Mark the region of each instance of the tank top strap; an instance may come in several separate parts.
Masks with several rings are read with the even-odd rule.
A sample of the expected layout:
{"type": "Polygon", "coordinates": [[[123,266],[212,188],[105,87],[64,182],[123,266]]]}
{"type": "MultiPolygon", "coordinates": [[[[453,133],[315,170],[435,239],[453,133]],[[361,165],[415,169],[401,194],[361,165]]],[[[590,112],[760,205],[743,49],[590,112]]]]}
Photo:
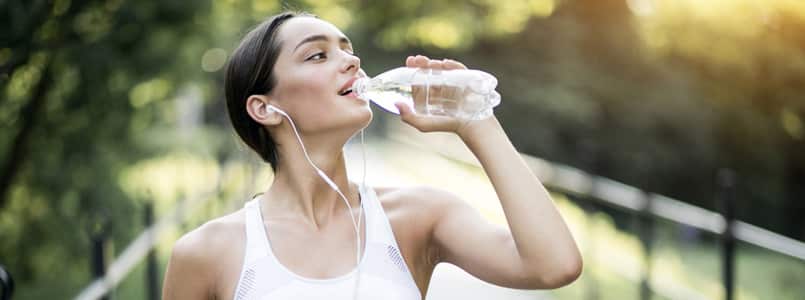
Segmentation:
{"type": "Polygon", "coordinates": [[[365,208],[367,215],[367,225],[371,225],[374,230],[372,230],[372,236],[368,238],[370,240],[398,247],[391,228],[390,223],[380,202],[374,189],[370,187],[366,187],[362,194],[366,198],[364,202],[365,208]]]}
{"type": "Polygon", "coordinates": [[[260,259],[270,253],[269,245],[267,243],[265,228],[261,216],[260,208],[257,197],[244,204],[246,218],[245,222],[246,232],[246,248],[245,252],[244,263],[248,264],[260,259]]]}
{"type": "Polygon", "coordinates": [[[372,230],[370,231],[371,235],[367,241],[367,245],[371,241],[380,246],[382,255],[388,262],[395,266],[404,274],[403,278],[396,279],[406,282],[413,290],[417,290],[416,286],[413,282],[413,278],[407,265],[403,258],[389,219],[374,189],[367,187],[365,193],[367,202],[365,202],[367,214],[372,216],[366,219],[373,222],[366,224],[371,226],[372,230]]]}
{"type": "Polygon", "coordinates": [[[385,235],[385,229],[382,228],[385,217],[381,205],[378,200],[374,190],[370,187],[359,186],[361,193],[360,193],[362,197],[361,202],[364,208],[366,226],[367,230],[367,243],[371,241],[376,242],[386,243],[385,235]]]}

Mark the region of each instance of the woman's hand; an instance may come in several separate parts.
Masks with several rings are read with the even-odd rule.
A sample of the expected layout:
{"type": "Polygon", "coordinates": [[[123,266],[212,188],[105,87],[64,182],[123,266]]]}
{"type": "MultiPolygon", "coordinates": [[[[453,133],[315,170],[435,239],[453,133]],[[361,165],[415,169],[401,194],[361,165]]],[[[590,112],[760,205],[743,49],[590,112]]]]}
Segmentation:
{"type": "MultiPolygon", "coordinates": [[[[402,102],[398,102],[394,104],[400,112],[401,119],[406,123],[412,126],[422,132],[431,132],[438,131],[453,132],[458,134],[473,121],[462,120],[454,117],[419,114],[413,111],[411,107],[402,102]]],[[[439,60],[430,59],[426,56],[419,55],[406,57],[406,67],[425,68],[440,70],[467,69],[465,65],[456,61],[447,59],[439,60]]],[[[419,110],[425,110],[425,88],[420,88],[414,87],[412,92],[415,106],[419,110]]],[[[450,91],[442,90],[438,87],[431,86],[430,96],[434,98],[433,95],[440,93],[450,93],[450,91]]]]}

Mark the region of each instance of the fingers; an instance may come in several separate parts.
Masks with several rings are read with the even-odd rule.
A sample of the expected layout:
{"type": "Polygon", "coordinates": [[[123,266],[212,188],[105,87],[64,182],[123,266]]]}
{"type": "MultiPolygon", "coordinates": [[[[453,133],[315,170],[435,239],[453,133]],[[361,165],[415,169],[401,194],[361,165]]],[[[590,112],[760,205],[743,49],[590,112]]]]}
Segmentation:
{"type": "Polygon", "coordinates": [[[444,68],[447,69],[467,69],[467,68],[464,64],[454,60],[448,59],[444,59],[443,62],[444,68]]]}
{"type": "Polygon", "coordinates": [[[455,130],[457,128],[459,123],[453,118],[444,116],[435,116],[431,115],[425,116],[416,114],[412,109],[412,108],[403,102],[397,102],[395,105],[399,111],[401,120],[422,132],[445,131],[455,130]]]}
{"type": "Polygon", "coordinates": [[[416,58],[413,56],[408,56],[406,59],[405,65],[408,67],[416,67],[415,64],[414,59],[416,58]]]}
{"type": "Polygon", "coordinates": [[[425,68],[429,67],[428,66],[428,63],[430,60],[427,56],[419,55],[417,55],[414,59],[414,63],[416,67],[425,68]]]}
{"type": "Polygon", "coordinates": [[[400,119],[406,123],[421,131],[427,131],[431,128],[427,128],[426,124],[423,124],[424,120],[418,117],[412,110],[409,106],[402,102],[398,102],[394,104],[400,112],[400,119]]]}
{"type": "Polygon", "coordinates": [[[465,65],[457,61],[449,59],[435,60],[437,59],[431,59],[426,56],[422,55],[417,55],[415,56],[408,56],[405,63],[407,67],[421,68],[440,69],[448,70],[453,69],[468,69],[465,65]]]}
{"type": "Polygon", "coordinates": [[[429,60],[427,66],[427,67],[431,69],[435,69],[439,70],[440,69],[444,69],[444,66],[442,61],[438,60],[429,60]]]}
{"type": "Polygon", "coordinates": [[[427,67],[430,60],[428,57],[420,55],[415,55],[417,56],[408,56],[406,60],[406,66],[408,67],[421,68],[425,68],[427,67]]]}

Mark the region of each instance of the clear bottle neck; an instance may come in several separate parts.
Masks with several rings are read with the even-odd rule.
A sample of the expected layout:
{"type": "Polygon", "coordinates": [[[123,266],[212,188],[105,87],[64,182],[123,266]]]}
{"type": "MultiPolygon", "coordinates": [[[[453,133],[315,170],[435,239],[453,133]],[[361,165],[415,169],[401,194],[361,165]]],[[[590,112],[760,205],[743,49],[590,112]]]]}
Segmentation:
{"type": "Polygon", "coordinates": [[[376,84],[376,80],[374,78],[366,77],[356,79],[352,86],[352,91],[361,99],[367,101],[370,100],[365,98],[366,94],[372,86],[376,84]]]}

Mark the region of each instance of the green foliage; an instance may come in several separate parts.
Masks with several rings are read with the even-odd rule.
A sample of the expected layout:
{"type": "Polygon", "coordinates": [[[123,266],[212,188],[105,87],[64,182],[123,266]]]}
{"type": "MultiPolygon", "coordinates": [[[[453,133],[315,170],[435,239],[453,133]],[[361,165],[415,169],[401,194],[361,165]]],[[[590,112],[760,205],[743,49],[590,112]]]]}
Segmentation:
{"type": "Polygon", "coordinates": [[[144,130],[167,121],[156,106],[169,106],[167,101],[175,92],[170,79],[180,77],[179,66],[171,67],[176,56],[171,45],[182,45],[186,33],[197,30],[192,25],[193,18],[203,13],[209,4],[200,1],[178,4],[171,2],[130,3],[122,1],[5,1],[0,7],[5,20],[0,49],[10,49],[3,65],[0,137],[3,148],[2,173],[12,179],[0,185],[0,256],[19,283],[24,298],[58,298],[74,293],[89,280],[90,235],[101,234],[110,237],[110,245],[126,245],[139,227],[141,205],[122,191],[117,181],[119,173],[137,161],[160,152],[160,148],[140,145],[128,131],[137,119],[150,119],[144,130]],[[166,79],[148,87],[145,92],[135,93],[133,87],[154,82],[159,74],[166,79]],[[139,102],[128,100],[131,93],[150,98],[139,102]]]}

